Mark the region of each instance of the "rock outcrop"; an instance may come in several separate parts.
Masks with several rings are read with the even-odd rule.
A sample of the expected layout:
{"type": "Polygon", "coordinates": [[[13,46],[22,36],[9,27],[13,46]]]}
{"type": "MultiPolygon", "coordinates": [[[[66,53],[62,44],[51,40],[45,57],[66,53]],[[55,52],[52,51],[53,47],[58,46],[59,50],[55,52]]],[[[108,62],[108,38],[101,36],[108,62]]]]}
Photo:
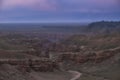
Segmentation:
{"type": "Polygon", "coordinates": [[[41,59],[36,59],[22,60],[16,60],[18,59],[10,60],[12,59],[8,60],[10,59],[4,60],[0,60],[0,63],[3,64],[17,65],[21,71],[22,70],[25,71],[30,72],[30,70],[32,70],[44,72],[51,71],[49,72],[56,70],[54,69],[59,69],[59,65],[55,62],[49,59],[45,58],[41,59]]]}
{"type": "Polygon", "coordinates": [[[95,63],[99,63],[105,60],[110,58],[115,55],[115,54],[120,53],[120,48],[118,47],[119,48],[110,49],[102,51],[95,52],[87,54],[73,53],[66,53],[60,54],[59,59],[59,61],[71,61],[77,63],[84,63],[88,61],[91,61],[95,63]]]}

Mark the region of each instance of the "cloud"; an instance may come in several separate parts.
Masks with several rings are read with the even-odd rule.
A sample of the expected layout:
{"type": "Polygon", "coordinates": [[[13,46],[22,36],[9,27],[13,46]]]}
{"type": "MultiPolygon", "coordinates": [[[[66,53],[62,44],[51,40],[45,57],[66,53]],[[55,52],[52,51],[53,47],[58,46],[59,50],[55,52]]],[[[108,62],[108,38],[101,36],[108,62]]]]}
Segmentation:
{"type": "Polygon", "coordinates": [[[92,18],[99,19],[110,19],[108,18],[115,19],[119,19],[120,14],[119,16],[120,11],[119,6],[120,8],[120,0],[0,0],[0,9],[3,9],[1,10],[0,11],[0,19],[1,21],[5,20],[10,21],[12,20],[17,21],[15,20],[21,21],[25,21],[42,20],[48,20],[50,21],[54,19],[54,20],[58,20],[60,19],[65,20],[63,19],[73,20],[94,19],[92,18]]]}
{"type": "Polygon", "coordinates": [[[61,12],[59,11],[63,12],[65,11],[68,12],[66,11],[71,12],[94,12],[92,13],[98,12],[96,13],[101,12],[108,12],[112,11],[111,12],[116,10],[117,12],[118,10],[119,0],[1,0],[2,2],[1,1],[2,8],[3,10],[10,9],[21,8],[37,10],[44,10],[51,11],[56,10],[54,11],[61,12]]]}
{"type": "Polygon", "coordinates": [[[91,7],[94,3],[95,7],[96,5],[99,6],[109,6],[116,5],[116,4],[118,0],[64,0],[67,2],[73,4],[86,5],[90,5],[91,7]]]}
{"type": "Polygon", "coordinates": [[[55,4],[54,0],[1,0],[3,1],[2,4],[2,8],[5,9],[10,9],[18,7],[29,8],[38,9],[44,10],[48,9],[46,10],[52,9],[56,9],[56,2],[55,4]]]}
{"type": "Polygon", "coordinates": [[[119,5],[117,0],[61,0],[62,3],[64,3],[64,5],[61,5],[62,9],[68,11],[66,10],[71,11],[69,10],[73,11],[86,12],[101,12],[99,11],[103,12],[107,12],[108,11],[109,12],[117,9],[118,11],[118,7],[119,5]]]}

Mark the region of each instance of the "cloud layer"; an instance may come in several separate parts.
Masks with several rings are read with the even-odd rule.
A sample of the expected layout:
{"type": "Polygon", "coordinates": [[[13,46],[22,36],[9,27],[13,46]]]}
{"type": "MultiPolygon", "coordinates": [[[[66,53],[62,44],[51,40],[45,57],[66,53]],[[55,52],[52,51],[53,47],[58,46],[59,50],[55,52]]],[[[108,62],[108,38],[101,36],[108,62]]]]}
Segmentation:
{"type": "Polygon", "coordinates": [[[56,7],[55,8],[56,5],[54,1],[52,0],[2,0],[2,8],[5,9],[13,9],[18,7],[27,8],[39,9],[43,10],[46,9],[44,10],[48,9],[47,10],[51,9],[55,9],[56,7]]]}
{"type": "Polygon", "coordinates": [[[118,1],[116,0],[0,0],[2,1],[2,5],[1,3],[3,9],[12,9],[17,7],[28,8],[32,9],[47,10],[52,10],[56,9],[59,10],[63,10],[68,11],[66,10],[71,11],[69,10],[73,11],[77,11],[75,10],[82,11],[91,11],[89,10],[94,11],[92,10],[97,11],[99,11],[101,9],[105,9],[116,8],[117,4],[118,6],[118,1]]]}
{"type": "Polygon", "coordinates": [[[120,9],[119,10],[120,4],[120,0],[0,0],[0,20],[18,20],[39,20],[37,21],[42,20],[54,20],[52,19],[57,20],[62,19],[62,20],[66,19],[67,20],[73,20],[71,19],[78,20],[82,19],[81,20],[95,19],[110,19],[114,18],[115,19],[119,17],[120,9]]]}

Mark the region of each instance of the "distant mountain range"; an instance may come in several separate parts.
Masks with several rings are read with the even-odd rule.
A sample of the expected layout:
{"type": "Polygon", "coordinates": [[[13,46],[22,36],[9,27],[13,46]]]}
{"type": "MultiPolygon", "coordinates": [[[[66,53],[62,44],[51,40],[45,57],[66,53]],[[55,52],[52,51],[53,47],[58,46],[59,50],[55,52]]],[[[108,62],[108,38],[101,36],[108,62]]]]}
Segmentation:
{"type": "Polygon", "coordinates": [[[101,21],[99,22],[95,22],[88,24],[80,24],[78,23],[74,24],[76,23],[72,24],[73,23],[65,24],[66,23],[62,24],[63,23],[59,24],[55,23],[56,24],[48,24],[32,23],[10,23],[12,24],[8,23],[0,24],[0,31],[6,31],[4,30],[11,31],[30,31],[45,32],[53,32],[57,33],[55,32],[60,33],[91,33],[95,34],[102,33],[100,34],[104,33],[102,34],[107,33],[109,33],[118,32],[116,33],[120,32],[120,20],[119,22],[115,22],[111,21],[112,22],[108,21],[101,21]]]}

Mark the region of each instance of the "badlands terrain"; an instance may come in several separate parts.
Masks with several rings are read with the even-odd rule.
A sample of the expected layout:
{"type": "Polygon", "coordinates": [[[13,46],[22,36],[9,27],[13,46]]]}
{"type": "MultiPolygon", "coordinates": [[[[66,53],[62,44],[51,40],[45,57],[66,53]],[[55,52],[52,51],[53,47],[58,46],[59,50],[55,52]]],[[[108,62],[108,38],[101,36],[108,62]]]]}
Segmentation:
{"type": "Polygon", "coordinates": [[[7,23],[8,24],[2,23],[0,25],[0,80],[120,80],[120,75],[119,77],[120,71],[120,22],[116,22],[100,21],[101,22],[96,22],[88,24],[83,24],[81,25],[77,23],[78,24],[63,24],[65,25],[50,24],[44,25],[46,24],[21,24],[17,23],[13,24],[7,23]]]}

